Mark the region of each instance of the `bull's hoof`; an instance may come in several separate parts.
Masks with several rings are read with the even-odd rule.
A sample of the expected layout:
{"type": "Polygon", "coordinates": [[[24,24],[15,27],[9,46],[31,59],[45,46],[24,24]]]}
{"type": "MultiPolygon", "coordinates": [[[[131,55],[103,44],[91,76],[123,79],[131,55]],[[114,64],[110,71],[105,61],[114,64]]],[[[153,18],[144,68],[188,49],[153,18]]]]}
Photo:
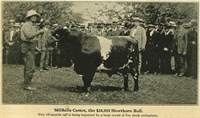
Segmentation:
{"type": "Polygon", "coordinates": [[[128,88],[123,88],[122,91],[127,92],[131,90],[128,88]]]}
{"type": "Polygon", "coordinates": [[[134,88],[134,93],[137,93],[139,90],[139,88],[134,88]]]}
{"type": "Polygon", "coordinates": [[[91,91],[90,87],[85,88],[85,86],[82,91],[83,92],[90,92],[91,91]]]}

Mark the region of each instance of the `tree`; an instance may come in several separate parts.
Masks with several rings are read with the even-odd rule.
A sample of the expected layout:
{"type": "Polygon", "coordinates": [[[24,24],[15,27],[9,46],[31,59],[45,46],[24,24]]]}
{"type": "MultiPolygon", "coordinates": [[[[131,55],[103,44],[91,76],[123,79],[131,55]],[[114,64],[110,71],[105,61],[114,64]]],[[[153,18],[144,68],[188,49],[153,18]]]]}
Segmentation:
{"type": "Polygon", "coordinates": [[[13,19],[17,22],[23,22],[25,21],[25,17],[28,11],[32,9],[36,10],[41,16],[44,20],[50,21],[52,23],[58,23],[62,25],[67,21],[74,20],[78,21],[82,21],[84,20],[81,15],[82,14],[76,13],[75,13],[71,10],[71,6],[74,4],[71,2],[3,2],[3,8],[2,6],[3,14],[3,25],[7,25],[9,20],[12,19],[13,19]]]}
{"type": "Polygon", "coordinates": [[[120,11],[116,11],[115,9],[107,7],[105,7],[105,9],[99,11],[106,15],[111,19],[117,16],[119,18],[122,20],[130,20],[131,17],[139,17],[144,19],[148,23],[162,22],[163,23],[167,22],[171,20],[176,21],[180,20],[183,22],[188,22],[192,19],[194,18],[197,19],[198,15],[198,3],[160,3],[155,3],[151,2],[149,3],[127,2],[119,2],[117,3],[123,7],[123,10],[120,11]]]}

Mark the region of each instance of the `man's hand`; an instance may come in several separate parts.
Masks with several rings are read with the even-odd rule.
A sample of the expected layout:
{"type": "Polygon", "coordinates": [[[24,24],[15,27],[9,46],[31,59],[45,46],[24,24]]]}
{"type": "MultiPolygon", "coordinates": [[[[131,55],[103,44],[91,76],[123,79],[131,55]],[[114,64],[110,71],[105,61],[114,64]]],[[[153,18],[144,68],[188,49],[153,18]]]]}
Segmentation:
{"type": "Polygon", "coordinates": [[[194,41],[190,42],[194,45],[196,45],[196,42],[194,41]]]}
{"type": "Polygon", "coordinates": [[[183,55],[186,55],[186,52],[183,52],[183,55]]]}
{"type": "Polygon", "coordinates": [[[146,49],[142,47],[141,46],[140,51],[144,51],[146,49]]]}
{"type": "Polygon", "coordinates": [[[165,46],[164,51],[168,51],[168,47],[167,49],[165,46]]]}
{"type": "Polygon", "coordinates": [[[42,29],[38,31],[37,34],[43,34],[44,32],[44,30],[42,29]]]}

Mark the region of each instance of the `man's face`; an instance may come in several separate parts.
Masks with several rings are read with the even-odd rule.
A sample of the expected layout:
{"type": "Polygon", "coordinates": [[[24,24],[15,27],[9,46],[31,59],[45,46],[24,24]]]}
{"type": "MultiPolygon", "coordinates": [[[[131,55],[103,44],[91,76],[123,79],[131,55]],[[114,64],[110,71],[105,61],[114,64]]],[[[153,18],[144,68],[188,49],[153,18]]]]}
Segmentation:
{"type": "Polygon", "coordinates": [[[10,26],[13,27],[14,26],[14,22],[10,22],[10,26]]]}
{"type": "Polygon", "coordinates": [[[155,29],[159,29],[159,25],[157,25],[156,24],[155,29]]]}
{"type": "Polygon", "coordinates": [[[37,20],[37,16],[33,15],[35,16],[31,16],[30,20],[33,22],[36,22],[37,20]]]}
{"type": "Polygon", "coordinates": [[[137,26],[141,23],[139,21],[135,21],[132,23],[136,26],[137,26]]]}

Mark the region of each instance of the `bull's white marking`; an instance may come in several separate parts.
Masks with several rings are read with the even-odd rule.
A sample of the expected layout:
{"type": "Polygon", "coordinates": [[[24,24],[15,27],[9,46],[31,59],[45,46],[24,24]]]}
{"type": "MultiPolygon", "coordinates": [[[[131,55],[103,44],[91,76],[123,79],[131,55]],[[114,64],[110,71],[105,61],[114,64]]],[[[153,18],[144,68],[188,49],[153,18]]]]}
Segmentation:
{"type": "Polygon", "coordinates": [[[106,38],[101,36],[97,36],[97,38],[99,41],[101,49],[100,48],[101,55],[105,61],[108,57],[108,55],[111,51],[111,47],[113,44],[112,45],[112,40],[110,40],[106,38]]]}

